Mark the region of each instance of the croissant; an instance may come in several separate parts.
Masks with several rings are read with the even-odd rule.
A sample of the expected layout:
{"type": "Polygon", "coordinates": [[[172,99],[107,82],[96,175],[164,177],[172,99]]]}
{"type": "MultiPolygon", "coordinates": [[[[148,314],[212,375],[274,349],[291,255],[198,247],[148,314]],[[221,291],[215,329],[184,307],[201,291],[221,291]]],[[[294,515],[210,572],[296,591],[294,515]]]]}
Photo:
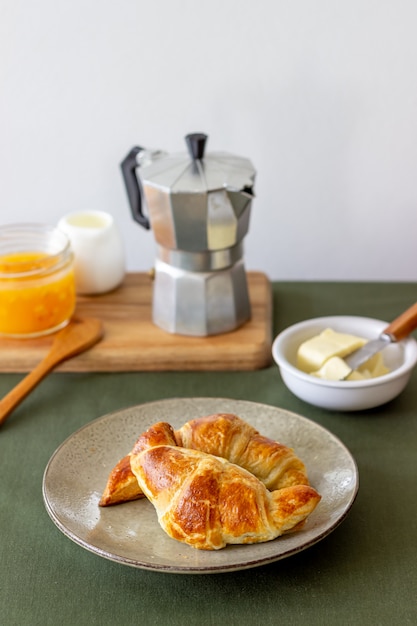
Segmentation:
{"type": "Polygon", "coordinates": [[[248,471],[222,458],[196,450],[177,446],[175,433],[169,424],[160,421],[139,437],[130,457],[131,468],[142,490],[156,509],[159,523],[169,536],[196,548],[206,550],[218,550],[229,544],[247,544],[269,541],[300,526],[315,508],[320,500],[320,496],[311,486],[297,485],[269,492],[261,481],[248,471]]]}
{"type": "Polygon", "coordinates": [[[104,490],[99,503],[100,506],[107,506],[139,499],[145,496],[139,486],[136,478],[131,469],[130,462],[130,453],[120,460],[112,470],[109,476],[104,490]]]}
{"type": "Polygon", "coordinates": [[[252,426],[234,414],[221,413],[191,420],[183,425],[175,434],[178,445],[188,448],[195,449],[224,458],[246,469],[262,481],[269,490],[274,490],[298,484],[309,484],[305,466],[292,449],[280,443],[263,436],[252,426]]]}
{"type": "Polygon", "coordinates": [[[122,503],[142,498],[144,495],[139,486],[136,477],[133,473],[130,466],[130,462],[131,452],[119,461],[110,473],[104,490],[99,502],[99,506],[103,507],[122,503]]]}
{"type": "MultiPolygon", "coordinates": [[[[262,481],[269,491],[298,484],[309,484],[306,469],[302,461],[297,457],[292,449],[280,443],[263,436],[252,426],[234,414],[220,413],[194,419],[184,424],[175,434],[176,443],[185,448],[193,449],[224,458],[249,471],[262,481]]],[[[130,469],[130,454],[119,461],[111,473],[100,501],[100,506],[106,506],[144,497],[135,476],[130,469]]]]}

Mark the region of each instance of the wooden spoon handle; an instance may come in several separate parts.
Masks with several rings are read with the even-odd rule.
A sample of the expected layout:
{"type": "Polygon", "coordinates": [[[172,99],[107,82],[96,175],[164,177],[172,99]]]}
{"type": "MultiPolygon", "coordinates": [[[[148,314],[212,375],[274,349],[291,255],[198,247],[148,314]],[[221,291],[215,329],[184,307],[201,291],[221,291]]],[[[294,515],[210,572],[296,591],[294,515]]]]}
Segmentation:
{"type": "Polygon", "coordinates": [[[41,381],[56,365],[58,361],[51,359],[48,354],[43,360],[4,397],[0,401],[0,426],[4,423],[10,414],[22,401],[41,381]]]}
{"type": "Polygon", "coordinates": [[[399,341],[407,337],[411,332],[417,328],[417,302],[409,308],[393,321],[384,329],[384,333],[388,334],[394,337],[395,340],[399,341]]]}
{"type": "Polygon", "coordinates": [[[81,352],[90,348],[102,338],[103,334],[103,326],[100,320],[93,318],[89,318],[79,319],[74,317],[68,325],[56,334],[49,352],[39,364],[13,389],[0,401],[0,424],[1,426],[13,410],[48,373],[59,363],[80,353],[81,352]]]}

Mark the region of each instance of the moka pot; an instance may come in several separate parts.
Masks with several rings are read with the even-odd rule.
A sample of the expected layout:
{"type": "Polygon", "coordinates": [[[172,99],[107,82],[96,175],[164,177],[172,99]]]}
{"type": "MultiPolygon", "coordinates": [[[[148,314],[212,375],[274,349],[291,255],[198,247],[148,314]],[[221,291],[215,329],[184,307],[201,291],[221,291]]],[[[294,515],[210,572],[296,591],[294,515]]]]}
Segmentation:
{"type": "Polygon", "coordinates": [[[205,154],[206,134],[194,133],[185,137],[189,153],[173,154],[134,147],[123,160],[121,167],[133,218],[145,229],[152,229],[156,243],[156,253],[152,308],[153,322],[168,332],[194,336],[206,336],[232,331],[250,319],[251,310],[243,256],[243,240],[248,231],[256,172],[248,159],[223,152],[205,154]]]}

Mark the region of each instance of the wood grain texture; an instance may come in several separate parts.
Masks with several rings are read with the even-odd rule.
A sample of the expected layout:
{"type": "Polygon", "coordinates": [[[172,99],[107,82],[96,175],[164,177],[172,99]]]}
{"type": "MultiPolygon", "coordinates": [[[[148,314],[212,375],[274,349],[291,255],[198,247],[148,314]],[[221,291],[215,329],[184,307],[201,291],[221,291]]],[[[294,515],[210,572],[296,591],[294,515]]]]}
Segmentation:
{"type": "MultiPolygon", "coordinates": [[[[56,371],[69,372],[162,371],[247,370],[261,369],[271,364],[272,320],[272,299],[270,282],[264,274],[259,272],[248,272],[248,284],[251,303],[252,317],[246,324],[232,332],[208,337],[189,337],[167,333],[152,323],[152,280],[147,273],[128,273],[123,283],[117,290],[100,296],[78,296],[76,314],[80,316],[91,316],[102,320],[104,327],[104,336],[102,341],[89,350],[59,365],[56,371]]],[[[40,338],[23,340],[0,338],[0,372],[29,372],[45,356],[52,343],[52,336],[40,338]]]]}

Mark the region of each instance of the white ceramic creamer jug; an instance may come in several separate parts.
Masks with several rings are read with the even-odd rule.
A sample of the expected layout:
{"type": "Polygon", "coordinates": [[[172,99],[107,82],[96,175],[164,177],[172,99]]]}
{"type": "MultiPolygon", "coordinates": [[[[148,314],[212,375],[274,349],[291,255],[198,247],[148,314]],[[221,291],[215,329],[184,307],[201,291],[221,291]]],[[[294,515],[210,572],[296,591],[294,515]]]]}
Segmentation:
{"type": "Polygon", "coordinates": [[[113,217],[104,211],[88,210],[70,213],[62,217],[57,226],[68,235],[74,254],[74,265],[76,288],[77,294],[98,294],[110,291],[118,286],[123,280],[125,273],[125,259],[124,248],[121,236],[113,217]]]}

